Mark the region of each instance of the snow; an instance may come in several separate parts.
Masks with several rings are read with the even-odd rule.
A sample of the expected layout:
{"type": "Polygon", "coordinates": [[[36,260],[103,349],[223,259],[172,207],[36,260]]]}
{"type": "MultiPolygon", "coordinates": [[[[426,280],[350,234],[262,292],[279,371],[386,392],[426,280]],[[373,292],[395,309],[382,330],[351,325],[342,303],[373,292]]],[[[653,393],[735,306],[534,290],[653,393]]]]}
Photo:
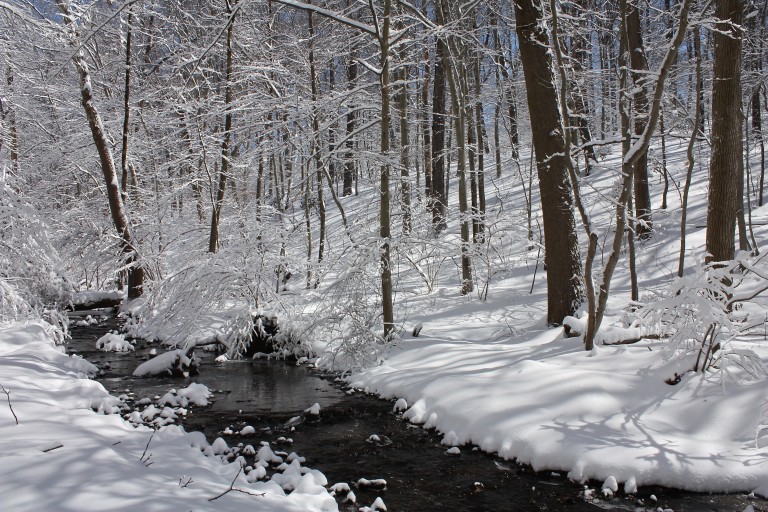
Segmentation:
{"type": "Polygon", "coordinates": [[[353,387],[367,387],[386,397],[402,396],[414,404],[403,416],[415,423],[431,422],[437,429],[451,433],[451,444],[473,443],[482,449],[532,465],[535,470],[567,470],[574,481],[614,478],[618,482],[631,482],[630,487],[658,484],[698,491],[732,491],[758,488],[768,481],[768,452],[755,446],[755,426],[761,422],[766,383],[758,382],[723,387],[719,378],[689,374],[675,387],[663,382],[678,370],[677,363],[660,358],[660,342],[644,342],[627,347],[602,347],[595,357],[588,357],[576,339],[563,339],[558,330],[542,329],[519,338],[486,344],[468,341],[468,332],[454,340],[446,337],[409,343],[408,349],[392,354],[384,364],[349,379],[353,387]]]}
{"type": "Polygon", "coordinates": [[[126,352],[135,350],[135,348],[131,342],[125,339],[123,335],[112,333],[107,333],[96,341],[96,348],[103,351],[126,352]]]}
{"type": "Polygon", "coordinates": [[[171,374],[176,371],[187,373],[189,369],[196,366],[196,361],[193,353],[191,358],[187,356],[184,349],[175,349],[156,356],[141,364],[134,370],[133,375],[137,377],[143,377],[152,375],[171,374]]]}
{"type": "MultiPolygon", "coordinates": [[[[119,511],[153,510],[160,511],[196,510],[285,512],[338,510],[335,500],[324,488],[324,476],[316,470],[301,469],[306,479],[298,481],[297,490],[288,495],[277,485],[259,481],[265,475],[261,466],[252,470],[256,479],[243,474],[238,463],[226,464],[217,457],[206,457],[203,452],[211,448],[201,432],[188,433],[176,426],[167,426],[156,431],[143,426],[135,427],[115,414],[117,399],[109,395],[102,385],[86,378],[97,371],[96,367],[81,358],[68,356],[54,342],[43,323],[4,325],[0,330],[0,383],[9,394],[10,405],[4,400],[0,410],[0,493],[3,511],[54,510],[58,512],[119,511]],[[242,492],[228,492],[212,504],[209,500],[226,491],[231,485],[242,492]]],[[[197,401],[206,394],[201,387],[192,385],[177,392],[191,401],[197,401]]],[[[170,408],[149,404],[143,413],[159,416],[170,408]]]]}

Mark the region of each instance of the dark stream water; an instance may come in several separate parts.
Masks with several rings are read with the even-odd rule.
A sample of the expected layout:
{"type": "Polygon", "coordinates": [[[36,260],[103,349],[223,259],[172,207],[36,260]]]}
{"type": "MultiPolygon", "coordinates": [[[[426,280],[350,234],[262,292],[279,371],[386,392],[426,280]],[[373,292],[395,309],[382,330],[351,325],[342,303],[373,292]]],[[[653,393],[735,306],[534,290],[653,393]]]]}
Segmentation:
{"type": "MultiPolygon", "coordinates": [[[[636,495],[626,496],[620,491],[618,496],[604,500],[585,501],[582,496],[583,486],[568,481],[564,473],[534,472],[529,468],[464,446],[458,456],[446,455],[441,433],[409,424],[392,411],[393,402],[349,391],[329,377],[309,368],[281,361],[267,360],[215,363],[214,354],[198,351],[200,376],[184,379],[166,377],[134,378],[130,374],[148,356],[151,348],[163,351],[158,345],[137,341],[135,353],[100,352],[95,349],[96,340],[111,329],[117,329],[117,320],[110,319],[96,326],[73,328],[68,350],[82,355],[104,371],[97,379],[115,395],[130,394],[135,400],[163,395],[172,388],[182,388],[195,381],[204,384],[215,393],[211,407],[193,408],[181,422],[186,429],[204,431],[210,442],[221,436],[232,446],[242,443],[258,447],[260,441],[270,442],[275,450],[293,451],[307,459],[304,465],[324,472],[330,484],[346,482],[352,486],[358,501],[356,506],[340,505],[340,510],[354,511],[381,496],[390,512],[421,511],[587,511],[606,510],[743,511],[748,504],[756,509],[768,511],[768,502],[743,495],[714,495],[696,494],[658,487],[642,487],[636,495]],[[352,484],[361,478],[387,480],[386,490],[355,488],[352,484]],[[228,427],[237,433],[245,425],[253,426],[257,433],[245,436],[221,434],[228,427]],[[318,417],[305,415],[304,411],[317,402],[322,409],[318,417]],[[276,441],[281,437],[293,440],[289,445],[281,445],[276,441]],[[370,442],[371,435],[379,436],[379,442],[370,442]]],[[[599,493],[600,483],[594,482],[589,487],[599,493]]]]}

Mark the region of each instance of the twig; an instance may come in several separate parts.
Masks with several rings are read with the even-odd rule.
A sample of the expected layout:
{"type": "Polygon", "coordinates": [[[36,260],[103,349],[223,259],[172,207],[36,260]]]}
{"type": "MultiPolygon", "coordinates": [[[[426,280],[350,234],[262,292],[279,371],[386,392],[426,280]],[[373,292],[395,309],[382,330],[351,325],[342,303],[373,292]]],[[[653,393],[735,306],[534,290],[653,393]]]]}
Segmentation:
{"type": "Polygon", "coordinates": [[[147,456],[147,452],[151,442],[154,435],[154,431],[150,436],[150,437],[140,458],[141,462],[143,462],[147,467],[153,464],[155,462],[149,462],[149,458],[150,459],[152,455],[150,452],[147,456]]]}
{"type": "Polygon", "coordinates": [[[44,453],[50,452],[52,451],[63,447],[63,444],[59,444],[43,450],[41,451],[44,453]]]}
{"type": "Polygon", "coordinates": [[[227,494],[232,491],[240,492],[246,494],[254,496],[264,496],[266,493],[255,493],[247,491],[242,489],[234,488],[234,484],[243,469],[241,466],[231,483],[228,489],[216,496],[208,499],[209,502],[213,501],[227,494]]]}
{"type": "Polygon", "coordinates": [[[12,405],[10,398],[10,391],[5,388],[3,387],[5,386],[0,385],[0,389],[1,387],[3,391],[6,394],[9,407],[10,410],[15,420],[17,426],[19,424],[19,420],[14,411],[12,405]]]}

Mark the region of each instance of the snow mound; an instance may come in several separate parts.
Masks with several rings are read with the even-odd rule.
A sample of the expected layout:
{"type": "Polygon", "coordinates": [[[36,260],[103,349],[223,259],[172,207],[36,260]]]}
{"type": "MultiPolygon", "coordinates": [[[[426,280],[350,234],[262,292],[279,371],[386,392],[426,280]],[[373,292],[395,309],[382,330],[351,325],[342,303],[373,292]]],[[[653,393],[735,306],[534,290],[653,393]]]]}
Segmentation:
{"type": "Polygon", "coordinates": [[[112,351],[115,352],[122,352],[135,351],[135,346],[122,335],[113,333],[108,333],[97,340],[96,345],[97,349],[108,352],[112,351]]]}
{"type": "Polygon", "coordinates": [[[139,365],[133,372],[133,376],[142,377],[166,374],[172,376],[188,376],[197,372],[197,361],[193,352],[189,356],[186,350],[176,349],[159,355],[139,365]]]}

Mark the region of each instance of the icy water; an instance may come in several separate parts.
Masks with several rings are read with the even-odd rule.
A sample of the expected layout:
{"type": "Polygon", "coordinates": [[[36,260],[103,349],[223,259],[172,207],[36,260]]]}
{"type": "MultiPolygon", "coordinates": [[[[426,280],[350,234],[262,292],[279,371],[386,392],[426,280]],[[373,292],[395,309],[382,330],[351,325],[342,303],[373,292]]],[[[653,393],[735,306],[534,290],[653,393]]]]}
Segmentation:
{"type": "MultiPolygon", "coordinates": [[[[118,325],[115,318],[97,326],[73,328],[68,350],[82,355],[104,371],[97,379],[115,395],[130,394],[136,399],[161,396],[171,389],[199,382],[216,392],[211,406],[192,410],[182,422],[186,429],[203,431],[211,442],[217,437],[223,437],[231,447],[241,443],[257,446],[261,440],[270,442],[275,450],[294,451],[307,459],[304,465],[324,472],[330,484],[348,482],[359,499],[357,506],[340,505],[340,510],[357,511],[360,506],[369,505],[380,495],[390,512],[443,511],[586,511],[609,510],[653,511],[670,509],[676,511],[720,511],[741,512],[750,504],[757,510],[768,510],[768,502],[741,495],[714,495],[694,494],[658,487],[642,487],[636,495],[589,501],[582,499],[583,486],[568,481],[563,472],[533,472],[530,468],[483,453],[469,446],[461,447],[461,455],[447,455],[440,433],[409,424],[392,411],[393,402],[349,391],[329,377],[306,367],[280,361],[259,360],[244,362],[214,363],[214,354],[198,351],[200,375],[186,379],[165,377],[133,378],[130,373],[148,356],[151,348],[162,351],[161,347],[138,340],[135,353],[106,353],[95,350],[95,340],[118,325]],[[359,478],[387,480],[386,489],[354,488],[359,478]],[[245,436],[221,434],[227,428],[236,432],[246,425],[254,426],[257,433],[245,436]],[[304,411],[317,402],[321,408],[319,417],[305,416],[304,411]],[[280,437],[293,440],[287,446],[277,442],[280,437]]],[[[600,482],[594,482],[589,487],[599,494],[600,482]]]]}

